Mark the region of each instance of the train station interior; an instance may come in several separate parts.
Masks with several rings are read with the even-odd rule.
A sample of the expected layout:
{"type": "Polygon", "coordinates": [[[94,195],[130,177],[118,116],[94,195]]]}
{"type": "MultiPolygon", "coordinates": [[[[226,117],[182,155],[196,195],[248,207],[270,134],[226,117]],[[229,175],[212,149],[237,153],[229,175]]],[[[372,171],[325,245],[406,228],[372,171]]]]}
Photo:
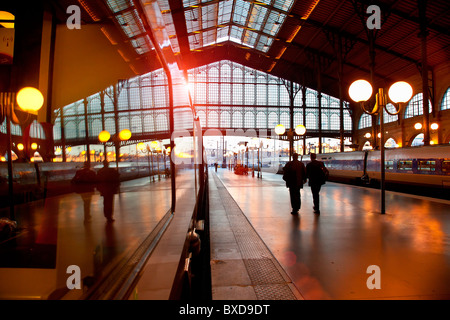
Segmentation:
{"type": "MultiPolygon", "coordinates": [[[[232,300],[450,300],[450,4],[445,0],[93,0],[1,1],[0,6],[0,300],[166,300],[204,302],[232,300]],[[296,157],[306,169],[294,189],[287,174],[296,157]],[[326,173],[317,192],[309,164],[321,162],[326,173]],[[292,196],[295,188],[300,194],[299,209],[292,196]]],[[[262,303],[244,312],[263,312],[262,303]]]]}

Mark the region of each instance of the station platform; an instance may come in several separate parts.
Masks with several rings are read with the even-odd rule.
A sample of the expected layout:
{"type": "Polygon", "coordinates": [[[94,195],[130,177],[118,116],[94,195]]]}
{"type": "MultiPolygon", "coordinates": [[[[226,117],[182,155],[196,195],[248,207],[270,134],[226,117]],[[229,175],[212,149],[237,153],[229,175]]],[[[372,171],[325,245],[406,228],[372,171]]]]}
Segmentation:
{"type": "Polygon", "coordinates": [[[263,178],[235,174],[227,169],[209,170],[212,295],[214,300],[254,300],[373,299],[450,299],[450,201],[386,191],[386,214],[380,214],[380,190],[327,182],[321,189],[321,215],[314,214],[310,187],[306,185],[301,191],[302,205],[298,216],[291,215],[289,193],[280,175],[263,172],[263,178]]]}
{"type": "MultiPolygon", "coordinates": [[[[163,178],[150,183],[149,177],[121,182],[120,193],[114,196],[114,222],[108,223],[103,214],[103,198],[97,190],[93,193],[86,208],[83,201],[84,194],[70,193],[15,206],[15,213],[18,224],[18,230],[13,238],[0,240],[0,300],[22,299],[80,299],[88,289],[85,285],[94,282],[109,274],[131,257],[146,240],[170,209],[171,190],[170,179],[163,178]],[[79,266],[83,285],[81,290],[68,290],[66,281],[71,274],[67,274],[67,268],[72,265],[79,266]],[[85,281],[90,277],[92,281],[85,281]],[[88,207],[90,212],[85,212],[88,207]]],[[[0,216],[9,216],[9,208],[3,208],[0,216]]],[[[186,177],[180,177],[180,186],[186,177]]]]}

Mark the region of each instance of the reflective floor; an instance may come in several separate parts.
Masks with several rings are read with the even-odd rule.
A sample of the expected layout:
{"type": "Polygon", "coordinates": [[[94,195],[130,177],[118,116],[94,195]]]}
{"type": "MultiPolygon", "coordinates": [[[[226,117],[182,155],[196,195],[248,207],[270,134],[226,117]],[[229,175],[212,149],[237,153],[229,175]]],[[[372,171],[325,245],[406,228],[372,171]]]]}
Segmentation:
{"type": "MultiPolygon", "coordinates": [[[[114,222],[108,224],[103,214],[103,199],[97,191],[89,197],[85,194],[72,193],[16,207],[16,219],[18,223],[18,231],[13,238],[0,240],[0,299],[55,299],[66,298],[75,299],[82,295],[83,290],[68,290],[66,283],[68,277],[67,268],[72,265],[80,266],[81,278],[88,276],[96,279],[113,267],[118,260],[131,253],[151,231],[170,208],[170,180],[164,179],[151,183],[147,177],[121,183],[120,192],[114,199],[114,222]]],[[[1,216],[8,216],[8,209],[4,209],[1,216]]]]}
{"type": "Polygon", "coordinates": [[[308,186],[301,191],[302,203],[299,217],[290,214],[289,192],[279,174],[263,173],[263,179],[250,176],[239,176],[226,169],[219,169],[217,174],[267,246],[291,279],[304,299],[450,299],[450,201],[437,200],[386,191],[386,215],[379,214],[380,202],[379,190],[369,189],[327,182],[321,192],[321,215],[314,215],[312,207],[312,195],[308,186]],[[379,266],[379,271],[374,272],[369,266],[379,266]],[[380,289],[368,288],[379,283],[380,289]]]}

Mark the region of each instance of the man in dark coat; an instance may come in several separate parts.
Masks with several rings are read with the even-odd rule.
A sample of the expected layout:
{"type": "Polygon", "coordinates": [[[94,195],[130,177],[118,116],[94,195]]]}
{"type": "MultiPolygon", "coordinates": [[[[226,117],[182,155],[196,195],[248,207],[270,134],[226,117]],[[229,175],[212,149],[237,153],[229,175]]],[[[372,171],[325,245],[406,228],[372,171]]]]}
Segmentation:
{"type": "Polygon", "coordinates": [[[97,179],[98,183],[97,188],[100,192],[104,199],[104,215],[108,222],[112,222],[115,220],[112,218],[114,209],[114,194],[118,193],[120,183],[119,174],[117,170],[109,167],[109,162],[105,160],[104,163],[104,167],[100,169],[97,173],[97,179]]]}
{"type": "Polygon", "coordinates": [[[319,203],[320,196],[319,195],[321,187],[325,182],[327,178],[329,173],[327,169],[322,162],[317,160],[315,153],[311,153],[310,156],[311,160],[306,167],[306,171],[313,198],[314,207],[313,208],[315,214],[320,214],[319,203]]]}
{"type": "Polygon", "coordinates": [[[300,191],[303,187],[303,185],[306,181],[306,172],[304,164],[298,160],[298,154],[294,152],[293,156],[293,160],[288,162],[283,169],[283,180],[286,181],[286,187],[289,188],[290,198],[292,210],[291,214],[297,214],[301,207],[301,198],[300,191]]]}

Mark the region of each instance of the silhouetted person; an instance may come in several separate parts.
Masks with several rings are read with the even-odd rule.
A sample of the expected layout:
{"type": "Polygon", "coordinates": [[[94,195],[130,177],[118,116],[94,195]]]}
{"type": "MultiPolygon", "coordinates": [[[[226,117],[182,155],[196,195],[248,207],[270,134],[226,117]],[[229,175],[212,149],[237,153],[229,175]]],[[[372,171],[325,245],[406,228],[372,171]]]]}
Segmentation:
{"type": "Polygon", "coordinates": [[[95,187],[97,180],[97,176],[94,170],[91,169],[89,163],[85,162],[82,168],[77,171],[75,175],[71,180],[74,191],[80,195],[83,201],[84,211],[84,221],[88,223],[91,219],[90,209],[92,196],[95,191],[95,187]]]}
{"type": "Polygon", "coordinates": [[[307,164],[306,169],[307,175],[309,182],[309,186],[311,187],[311,191],[313,196],[313,202],[314,206],[313,209],[315,214],[320,214],[319,204],[320,197],[319,195],[321,187],[325,182],[329,174],[328,169],[324,166],[323,162],[316,160],[316,153],[310,153],[311,162],[307,164]]]}
{"type": "Polygon", "coordinates": [[[103,197],[104,211],[104,215],[108,222],[112,222],[115,220],[112,218],[114,209],[114,194],[118,193],[119,185],[120,185],[119,174],[117,170],[109,167],[109,162],[104,160],[104,167],[99,170],[97,174],[97,178],[98,182],[97,187],[99,191],[103,197]]]}
{"type": "Polygon", "coordinates": [[[292,210],[291,214],[297,214],[301,207],[301,202],[300,189],[302,189],[303,185],[306,181],[306,172],[304,164],[298,160],[298,154],[294,152],[293,156],[293,160],[288,162],[283,169],[283,180],[286,181],[286,187],[289,188],[290,198],[292,210]]]}

